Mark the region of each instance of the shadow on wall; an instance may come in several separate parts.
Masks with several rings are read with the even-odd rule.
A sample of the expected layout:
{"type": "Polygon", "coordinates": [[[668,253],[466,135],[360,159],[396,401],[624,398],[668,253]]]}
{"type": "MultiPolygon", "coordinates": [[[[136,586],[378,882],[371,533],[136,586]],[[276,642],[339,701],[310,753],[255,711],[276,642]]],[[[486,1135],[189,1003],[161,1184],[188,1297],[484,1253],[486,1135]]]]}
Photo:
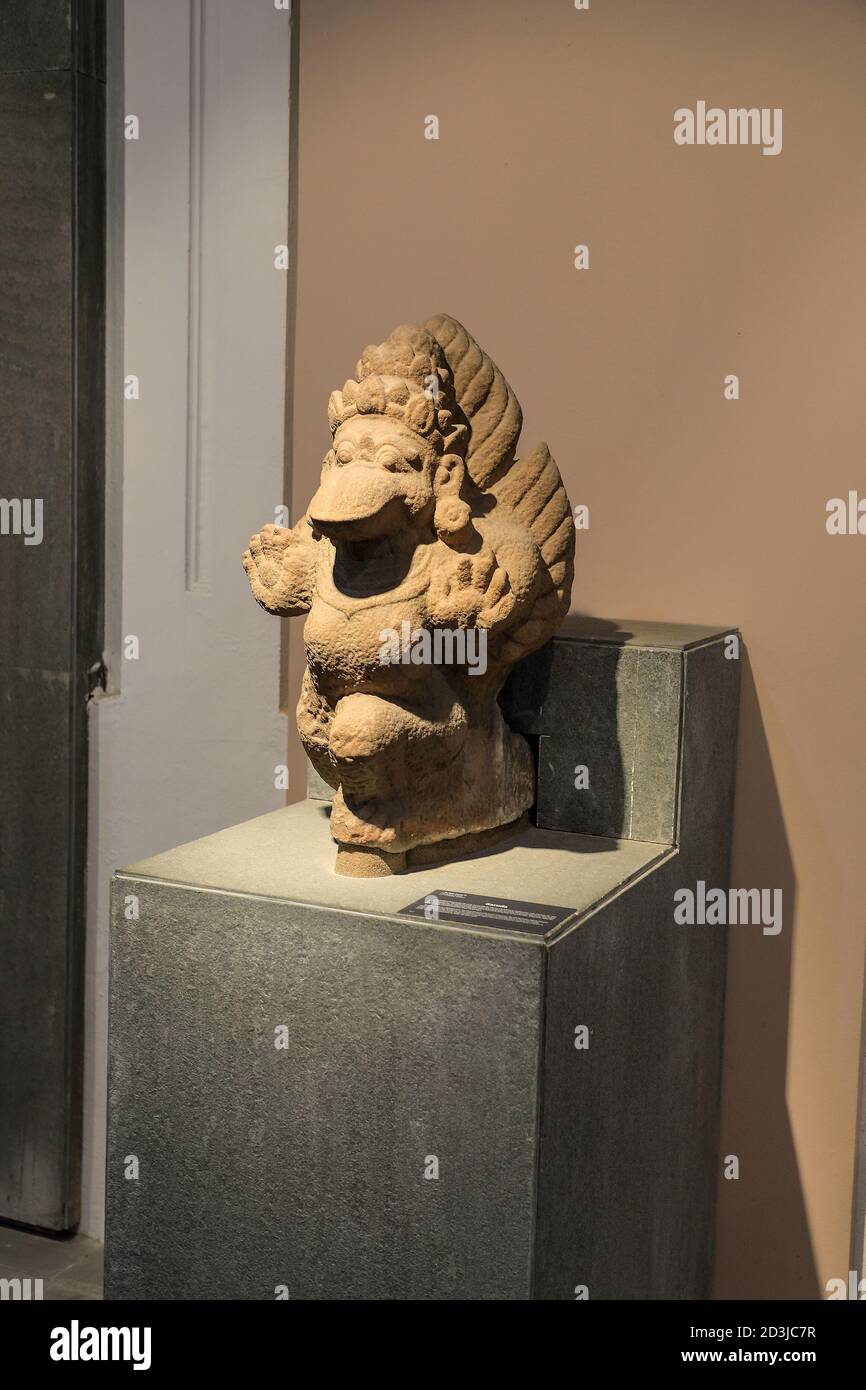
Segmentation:
{"type": "Polygon", "coordinates": [[[815,1299],[821,1297],[786,1100],[790,981],[797,884],[749,656],[744,650],[731,878],[732,887],[782,889],[783,929],[777,936],[764,935],[760,928],[744,925],[730,927],[725,1028],[725,1078],[722,1102],[721,1155],[739,1157],[739,1179],[719,1178],[714,1294],[715,1299],[815,1299]]]}

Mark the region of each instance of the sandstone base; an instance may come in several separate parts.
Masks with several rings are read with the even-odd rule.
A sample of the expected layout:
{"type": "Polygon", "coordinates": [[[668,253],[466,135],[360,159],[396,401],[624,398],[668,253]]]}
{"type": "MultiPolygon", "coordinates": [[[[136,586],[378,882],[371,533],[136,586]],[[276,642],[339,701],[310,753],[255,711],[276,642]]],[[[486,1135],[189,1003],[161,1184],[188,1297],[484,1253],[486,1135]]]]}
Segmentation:
{"type": "Polygon", "coordinates": [[[484,831],[466,834],[426,845],[422,845],[405,852],[392,854],[373,848],[337,844],[335,871],[338,875],[362,878],[384,877],[405,872],[414,868],[453,861],[479,854],[511,838],[527,828],[529,821],[525,815],[507,824],[484,831]]]}

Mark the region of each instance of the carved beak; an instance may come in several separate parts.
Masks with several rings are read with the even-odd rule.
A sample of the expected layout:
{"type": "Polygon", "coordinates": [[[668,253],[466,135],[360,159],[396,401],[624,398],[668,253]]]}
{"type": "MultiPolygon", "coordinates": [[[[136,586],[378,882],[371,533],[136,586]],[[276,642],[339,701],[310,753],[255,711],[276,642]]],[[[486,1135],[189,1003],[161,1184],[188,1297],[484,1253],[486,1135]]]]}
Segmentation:
{"type": "Polygon", "coordinates": [[[398,476],[378,467],[359,464],[351,464],[330,470],[309,505],[308,515],[315,528],[334,540],[341,539],[355,540],[370,539],[387,534],[397,528],[405,518],[404,491],[398,476]]]}

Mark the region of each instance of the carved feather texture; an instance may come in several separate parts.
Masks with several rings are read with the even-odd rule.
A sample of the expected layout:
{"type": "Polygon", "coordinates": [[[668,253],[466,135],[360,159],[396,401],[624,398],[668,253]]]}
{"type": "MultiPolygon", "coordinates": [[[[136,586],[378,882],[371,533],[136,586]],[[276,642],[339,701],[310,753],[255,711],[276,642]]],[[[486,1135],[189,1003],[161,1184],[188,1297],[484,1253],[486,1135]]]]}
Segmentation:
{"type": "Polygon", "coordinates": [[[449,315],[437,314],[424,325],[440,345],[453,375],[456,399],[472,430],[465,463],[469,474],[479,488],[486,491],[495,477],[510,467],[522,425],[522,412],[517,399],[501,371],[463,326],[449,315]]]}
{"type": "Polygon", "coordinates": [[[544,643],[557,627],[569,604],[574,571],[575,530],[569,501],[557,467],[544,442],[522,459],[514,456],[522,424],[521,407],[501,371],[461,324],[448,315],[438,314],[424,325],[440,344],[453,375],[457,402],[470,424],[471,432],[466,458],[467,468],[477,486],[496,499],[497,508],[507,510],[534,538],[544,563],[533,602],[520,623],[503,637],[499,656],[508,661],[518,660],[544,643]]]}
{"type": "Polygon", "coordinates": [[[574,572],[575,529],[569,501],[557,467],[545,443],[541,443],[528,455],[513,462],[509,470],[491,489],[498,506],[504,506],[529,531],[539,548],[544,564],[535,599],[523,621],[507,634],[501,656],[508,660],[516,660],[540,646],[557,628],[569,605],[574,572]]]}

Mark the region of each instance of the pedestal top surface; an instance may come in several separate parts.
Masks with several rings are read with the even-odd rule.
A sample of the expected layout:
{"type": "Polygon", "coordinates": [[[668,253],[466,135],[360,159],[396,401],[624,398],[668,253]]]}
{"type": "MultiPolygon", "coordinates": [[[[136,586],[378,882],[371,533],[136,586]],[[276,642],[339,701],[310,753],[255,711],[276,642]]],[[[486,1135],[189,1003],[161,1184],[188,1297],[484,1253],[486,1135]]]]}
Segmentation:
{"type": "Polygon", "coordinates": [[[392,917],[430,893],[453,892],[567,908],[571,915],[551,932],[541,926],[528,930],[485,928],[490,934],[550,941],[660,860],[674,853],[669,845],[541,830],[531,827],[517,837],[478,856],[377,879],[347,878],[335,874],[336,846],[329,832],[327,803],[306,800],[137,862],[120,871],[123,875],[352,912],[392,917]]]}
{"type": "Polygon", "coordinates": [[[579,613],[569,613],[554,636],[553,641],[567,640],[586,641],[618,645],[683,651],[716,640],[738,631],[736,626],[700,625],[645,620],[605,619],[579,613]]]}

